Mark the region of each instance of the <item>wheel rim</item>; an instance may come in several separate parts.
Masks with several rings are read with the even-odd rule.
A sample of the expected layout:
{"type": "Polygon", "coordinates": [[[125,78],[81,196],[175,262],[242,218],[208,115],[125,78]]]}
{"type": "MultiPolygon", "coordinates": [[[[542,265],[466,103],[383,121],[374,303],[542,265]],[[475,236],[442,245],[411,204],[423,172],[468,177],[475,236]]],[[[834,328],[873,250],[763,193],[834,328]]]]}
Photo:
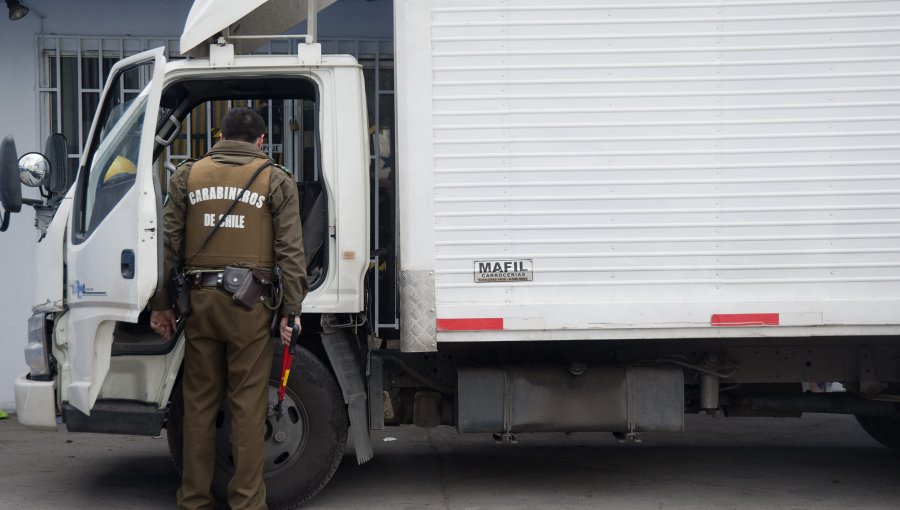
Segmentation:
{"type": "MultiPolygon", "coordinates": [[[[264,478],[276,477],[293,466],[300,458],[308,443],[309,417],[306,409],[299,397],[288,387],[285,395],[280,418],[276,416],[271,404],[265,422],[265,431],[264,478]]],[[[220,407],[216,422],[217,434],[217,464],[230,473],[235,472],[230,439],[232,432],[230,417],[227,411],[227,400],[220,407]]],[[[270,380],[269,391],[269,404],[276,402],[278,387],[270,380]]]]}

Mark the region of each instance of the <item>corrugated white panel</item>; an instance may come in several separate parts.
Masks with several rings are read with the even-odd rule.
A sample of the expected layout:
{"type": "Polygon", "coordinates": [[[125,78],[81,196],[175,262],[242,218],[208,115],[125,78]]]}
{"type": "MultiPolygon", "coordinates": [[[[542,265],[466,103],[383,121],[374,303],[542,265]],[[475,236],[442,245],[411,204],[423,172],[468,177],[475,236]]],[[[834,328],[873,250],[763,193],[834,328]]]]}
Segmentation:
{"type": "Polygon", "coordinates": [[[900,1],[650,1],[432,0],[430,14],[432,79],[436,290],[439,317],[495,316],[502,317],[545,316],[546,328],[708,326],[711,313],[811,313],[820,324],[898,324],[900,315],[878,316],[869,303],[900,300],[900,1]],[[534,282],[474,283],[474,259],[533,259],[534,282]],[[651,313],[641,304],[653,304],[665,313],[651,313]]]}

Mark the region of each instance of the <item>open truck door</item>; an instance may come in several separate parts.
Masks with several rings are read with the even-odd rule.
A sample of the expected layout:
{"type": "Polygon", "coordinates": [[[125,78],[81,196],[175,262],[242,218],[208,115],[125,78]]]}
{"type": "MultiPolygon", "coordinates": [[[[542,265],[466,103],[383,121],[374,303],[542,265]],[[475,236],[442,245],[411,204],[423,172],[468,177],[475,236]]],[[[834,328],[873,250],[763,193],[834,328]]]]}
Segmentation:
{"type": "Polygon", "coordinates": [[[114,330],[117,322],[135,322],[157,287],[161,227],[159,217],[159,185],[154,175],[153,156],[165,60],[163,47],[122,59],[112,68],[87,140],[74,190],[70,193],[72,208],[68,228],[66,258],[66,294],[69,311],[63,326],[68,344],[68,378],[63,378],[62,400],[89,416],[109,369],[114,330]]]}

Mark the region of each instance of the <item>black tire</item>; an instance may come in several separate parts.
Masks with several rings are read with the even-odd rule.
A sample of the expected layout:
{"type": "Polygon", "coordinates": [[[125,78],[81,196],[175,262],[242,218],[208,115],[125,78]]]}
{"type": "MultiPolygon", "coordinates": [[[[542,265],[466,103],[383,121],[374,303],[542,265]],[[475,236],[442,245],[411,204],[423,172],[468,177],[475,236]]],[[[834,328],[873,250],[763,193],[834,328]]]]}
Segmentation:
{"type": "Polygon", "coordinates": [[[865,431],[872,437],[884,445],[900,453],[900,419],[889,416],[874,416],[856,415],[857,420],[865,431]]]}
{"type": "MultiPolygon", "coordinates": [[[[346,408],[339,386],[332,372],[315,356],[306,349],[299,347],[293,361],[281,418],[277,420],[270,412],[266,424],[266,452],[264,476],[267,490],[267,505],[272,510],[285,510],[297,508],[315,496],[330,480],[340,464],[345,448],[349,424],[346,408]],[[284,436],[277,436],[279,431],[284,432],[284,436]]],[[[218,449],[213,491],[218,501],[227,501],[227,484],[234,470],[229,441],[230,429],[227,406],[224,402],[217,423],[217,439],[218,449]]],[[[173,391],[166,427],[169,448],[177,470],[181,474],[183,444],[182,427],[184,416],[183,398],[180,383],[173,391]]],[[[280,344],[276,351],[270,376],[270,404],[274,401],[280,381],[282,354],[280,344]]]]}

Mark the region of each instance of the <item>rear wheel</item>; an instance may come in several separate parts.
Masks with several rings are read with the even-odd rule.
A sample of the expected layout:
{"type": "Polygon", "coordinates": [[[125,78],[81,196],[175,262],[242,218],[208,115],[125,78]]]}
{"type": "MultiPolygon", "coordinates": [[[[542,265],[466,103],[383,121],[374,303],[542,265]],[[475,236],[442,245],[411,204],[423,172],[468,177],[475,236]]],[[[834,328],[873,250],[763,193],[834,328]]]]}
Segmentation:
{"type": "Polygon", "coordinates": [[[872,437],[886,446],[900,453],[900,419],[890,416],[874,416],[856,415],[856,419],[867,433],[872,437]]]}
{"type": "MultiPolygon", "coordinates": [[[[267,505],[273,510],[296,508],[313,497],[328,483],[340,463],[347,440],[348,419],[341,392],[333,374],[316,356],[301,347],[295,355],[280,419],[270,412],[265,425],[265,470],[264,475],[267,491],[267,505]]],[[[223,402],[216,421],[217,435],[216,469],[213,490],[217,500],[227,501],[227,486],[234,470],[230,441],[231,429],[227,403],[223,402]]],[[[182,429],[184,414],[182,394],[180,384],[173,392],[167,424],[168,443],[177,471],[181,473],[183,444],[182,429]]],[[[277,348],[270,376],[269,404],[276,402],[280,379],[282,352],[277,348]]]]}

